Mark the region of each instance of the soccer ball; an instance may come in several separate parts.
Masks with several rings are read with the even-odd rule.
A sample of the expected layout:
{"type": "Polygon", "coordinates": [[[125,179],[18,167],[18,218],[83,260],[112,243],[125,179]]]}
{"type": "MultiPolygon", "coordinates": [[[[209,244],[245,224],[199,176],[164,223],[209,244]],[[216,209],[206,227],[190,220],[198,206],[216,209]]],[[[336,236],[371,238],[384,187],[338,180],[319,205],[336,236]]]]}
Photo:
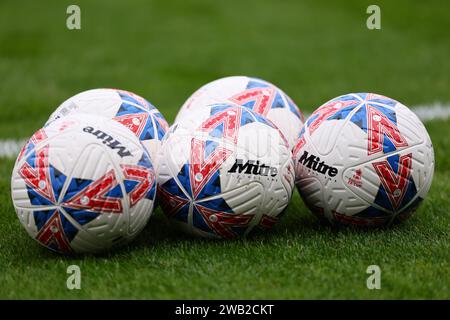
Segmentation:
{"type": "Polygon", "coordinates": [[[426,129],[416,115],[404,105],[387,97],[370,93],[357,93],[344,95],[331,100],[320,107],[307,119],[298,141],[293,151],[296,175],[296,184],[303,199],[312,212],[332,222],[362,226],[383,225],[406,219],[425,197],[431,185],[434,168],[434,155],[432,143],[426,129]]]}
{"type": "Polygon", "coordinates": [[[175,120],[175,124],[193,111],[212,104],[221,103],[233,103],[250,109],[259,114],[264,116],[275,124],[286,138],[291,148],[295,143],[303,124],[304,119],[300,110],[288,95],[274,85],[270,83],[260,79],[243,76],[233,76],[219,79],[205,85],[191,95],[181,108],[175,120]]]}
{"type": "Polygon", "coordinates": [[[76,253],[99,252],[130,241],[144,228],[153,210],[156,190],[155,172],[147,152],[133,133],[118,123],[107,118],[84,114],[74,114],[54,121],[34,134],[25,145],[19,155],[12,173],[11,190],[13,203],[20,221],[30,236],[49,249],[62,253],[76,253]]]}
{"type": "Polygon", "coordinates": [[[94,89],[82,92],[64,101],[52,114],[46,124],[69,114],[80,113],[87,113],[106,117],[114,120],[122,124],[128,128],[137,136],[149,153],[152,160],[155,160],[156,154],[160,146],[162,138],[168,129],[168,124],[158,109],[145,99],[131,92],[117,89],[94,89]]]}
{"type": "Polygon", "coordinates": [[[235,105],[222,104],[211,107],[210,116],[203,121],[199,127],[185,126],[182,121],[172,126],[165,138],[159,154],[158,193],[162,209],[173,222],[187,232],[198,236],[229,239],[248,234],[254,227],[269,228],[275,224],[280,215],[289,203],[294,185],[294,171],[291,151],[277,128],[263,117],[245,108],[235,105]]]}

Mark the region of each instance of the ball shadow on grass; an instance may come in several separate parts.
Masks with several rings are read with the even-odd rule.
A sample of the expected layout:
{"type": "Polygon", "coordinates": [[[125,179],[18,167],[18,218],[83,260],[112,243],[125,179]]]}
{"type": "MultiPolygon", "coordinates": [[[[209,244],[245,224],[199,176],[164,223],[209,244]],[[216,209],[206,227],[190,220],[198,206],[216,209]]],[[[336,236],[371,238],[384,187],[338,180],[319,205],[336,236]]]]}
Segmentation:
{"type": "Polygon", "coordinates": [[[381,234],[385,232],[395,232],[399,230],[405,231],[409,229],[409,220],[405,223],[393,224],[389,226],[379,227],[359,227],[340,225],[332,225],[327,221],[319,219],[308,211],[303,205],[298,208],[288,208],[282,215],[279,222],[270,230],[256,228],[250,232],[247,236],[230,240],[224,239],[213,239],[197,237],[192,235],[188,235],[173,225],[169,221],[160,210],[157,210],[146,227],[142,232],[135,240],[125,247],[119,248],[107,254],[109,256],[135,250],[156,248],[160,246],[174,247],[190,245],[195,246],[200,246],[204,244],[215,245],[223,249],[227,247],[226,243],[233,242],[244,242],[248,244],[265,242],[269,242],[280,238],[293,239],[300,235],[304,238],[307,237],[314,238],[319,233],[332,237],[347,235],[360,235],[381,234]]]}
{"type": "Polygon", "coordinates": [[[331,225],[328,221],[322,220],[313,215],[302,205],[295,205],[287,208],[287,210],[281,215],[280,220],[272,229],[267,230],[256,228],[247,236],[231,240],[201,238],[186,234],[171,224],[169,220],[165,217],[161,210],[157,209],[144,229],[133,241],[127,244],[102,253],[92,254],[85,254],[63,255],[53,252],[36,244],[37,250],[28,250],[33,252],[34,259],[55,260],[66,260],[74,262],[87,259],[108,259],[118,257],[122,258],[133,254],[143,250],[151,250],[155,248],[165,247],[170,248],[189,245],[196,246],[200,246],[204,244],[212,245],[216,245],[225,251],[227,247],[231,250],[232,246],[225,245],[230,242],[243,242],[249,245],[253,243],[269,243],[273,240],[283,238],[290,239],[294,239],[298,237],[305,238],[314,238],[319,233],[324,234],[332,238],[344,235],[362,235],[381,234],[385,232],[395,232],[399,230],[406,231],[411,228],[409,221],[382,227],[356,227],[340,225],[331,225]]]}

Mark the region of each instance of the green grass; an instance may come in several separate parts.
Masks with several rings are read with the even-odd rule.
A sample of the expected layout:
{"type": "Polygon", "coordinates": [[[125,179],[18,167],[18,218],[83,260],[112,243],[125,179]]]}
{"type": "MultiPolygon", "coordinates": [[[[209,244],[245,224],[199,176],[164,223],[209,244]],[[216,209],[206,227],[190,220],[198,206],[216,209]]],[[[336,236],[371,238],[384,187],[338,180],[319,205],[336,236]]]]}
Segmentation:
{"type": "MultiPolygon", "coordinates": [[[[82,31],[68,31],[65,27],[65,11],[70,1],[2,1],[0,5],[0,138],[26,138],[44,123],[50,113],[61,101],[80,91],[96,87],[116,87],[130,90],[149,98],[171,122],[182,102],[199,86],[218,77],[236,74],[258,76],[280,85],[307,113],[334,96],[353,91],[373,91],[390,96],[410,105],[450,100],[449,18],[450,5],[443,1],[412,2],[404,1],[381,1],[382,31],[370,31],[365,28],[365,10],[372,1],[347,1],[345,6],[337,2],[311,1],[239,1],[147,2],[77,1],[82,11],[82,31]]],[[[449,120],[426,123],[437,154],[435,176],[429,195],[415,215],[405,223],[385,230],[358,231],[349,229],[337,230],[321,224],[307,211],[296,191],[287,213],[270,233],[258,233],[247,239],[228,242],[191,239],[168,226],[159,209],[148,226],[133,244],[114,253],[98,257],[65,258],[47,251],[29,238],[16,218],[10,198],[10,177],[13,161],[0,158],[0,298],[326,298],[450,298],[449,237],[450,124],[449,120]],[[66,287],[66,267],[78,263],[82,272],[82,290],[69,291],[66,287]],[[382,290],[366,289],[366,267],[373,263],[382,268],[382,290]]]]}

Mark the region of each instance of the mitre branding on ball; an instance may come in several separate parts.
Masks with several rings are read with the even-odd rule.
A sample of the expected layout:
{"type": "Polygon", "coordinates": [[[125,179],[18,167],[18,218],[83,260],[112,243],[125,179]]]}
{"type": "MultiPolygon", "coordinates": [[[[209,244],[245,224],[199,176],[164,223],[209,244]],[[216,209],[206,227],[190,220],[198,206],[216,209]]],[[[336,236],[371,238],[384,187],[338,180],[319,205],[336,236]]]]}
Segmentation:
{"type": "Polygon", "coordinates": [[[127,147],[123,145],[121,145],[123,144],[110,135],[100,130],[90,126],[88,126],[84,128],[83,129],[84,132],[90,133],[95,136],[99,139],[103,141],[101,142],[113,150],[117,150],[118,155],[121,157],[132,156],[131,152],[125,148],[127,147]]]}
{"type": "Polygon", "coordinates": [[[154,161],[162,139],[168,128],[168,124],[158,109],[145,99],[138,95],[128,91],[116,89],[94,89],[82,92],[66,100],[56,109],[47,122],[47,124],[59,118],[76,113],[86,113],[106,117],[114,120],[120,123],[129,129],[137,136],[149,153],[153,161],[154,161]]]}
{"type": "Polygon", "coordinates": [[[18,217],[28,233],[42,245],[57,252],[66,253],[100,252],[130,241],[143,229],[152,213],[156,191],[156,176],[148,153],[134,134],[129,130],[115,121],[102,117],[79,113],[67,116],[51,122],[45,127],[37,131],[29,140],[19,155],[14,168],[11,183],[12,198],[18,217]]]}
{"type": "Polygon", "coordinates": [[[303,125],[303,116],[299,109],[289,96],[274,85],[266,81],[260,79],[242,76],[233,76],[219,79],[205,85],[196,91],[184,104],[181,108],[176,118],[175,123],[185,118],[189,114],[212,104],[225,103],[233,103],[248,108],[272,121],[280,130],[287,140],[291,148],[295,143],[298,135],[303,125]]]}
{"type": "Polygon", "coordinates": [[[244,160],[240,159],[236,159],[236,161],[228,172],[231,173],[237,173],[235,172],[241,173],[258,175],[265,176],[270,176],[274,177],[277,175],[278,171],[276,167],[272,167],[264,164],[261,164],[259,160],[255,161],[251,160],[247,160],[244,164],[244,160]]]}
{"type": "Polygon", "coordinates": [[[296,184],[304,201],[313,212],[334,222],[357,225],[380,225],[407,218],[426,195],[430,187],[434,169],[434,155],[431,141],[425,128],[415,114],[402,104],[385,96],[369,93],[346,94],[329,101],[316,110],[306,121],[293,152],[296,170],[296,184]]]}
{"type": "Polygon", "coordinates": [[[205,237],[232,238],[247,234],[256,226],[267,228],[272,226],[286,207],[291,197],[294,180],[292,156],[290,149],[277,128],[265,118],[246,108],[231,104],[220,104],[198,110],[201,116],[196,118],[199,126],[194,126],[192,122],[179,121],[168,131],[159,155],[158,190],[164,212],[172,221],[188,232],[205,237]]]}
{"type": "Polygon", "coordinates": [[[299,164],[301,164],[312,170],[322,174],[328,175],[329,177],[333,177],[337,175],[338,171],[338,169],[334,167],[328,165],[324,163],[324,161],[318,162],[320,161],[320,157],[318,157],[312,154],[310,154],[305,150],[301,156],[298,160],[299,164]]]}

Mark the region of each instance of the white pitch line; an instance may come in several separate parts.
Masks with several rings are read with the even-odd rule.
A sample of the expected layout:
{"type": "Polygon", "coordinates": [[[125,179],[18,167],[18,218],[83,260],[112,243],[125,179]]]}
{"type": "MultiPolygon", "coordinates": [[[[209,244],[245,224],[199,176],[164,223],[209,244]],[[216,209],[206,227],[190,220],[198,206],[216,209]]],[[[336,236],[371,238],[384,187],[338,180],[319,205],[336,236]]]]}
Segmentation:
{"type": "Polygon", "coordinates": [[[412,109],[420,119],[424,122],[435,120],[445,120],[449,118],[450,116],[450,104],[434,103],[435,104],[427,105],[420,105],[412,108],[412,109]]]}
{"type": "Polygon", "coordinates": [[[13,158],[17,157],[17,156],[24,145],[25,145],[26,141],[25,139],[17,140],[12,139],[9,139],[5,140],[0,140],[0,158],[13,158]]]}
{"type": "MultiPolygon", "coordinates": [[[[450,118],[450,104],[435,103],[431,105],[422,105],[411,108],[417,115],[421,120],[425,122],[435,120],[445,120],[450,118]]],[[[18,140],[14,139],[7,139],[5,140],[0,140],[0,158],[15,158],[26,143],[26,139],[22,139],[18,140]]],[[[305,119],[308,117],[305,115],[305,119]]]]}

